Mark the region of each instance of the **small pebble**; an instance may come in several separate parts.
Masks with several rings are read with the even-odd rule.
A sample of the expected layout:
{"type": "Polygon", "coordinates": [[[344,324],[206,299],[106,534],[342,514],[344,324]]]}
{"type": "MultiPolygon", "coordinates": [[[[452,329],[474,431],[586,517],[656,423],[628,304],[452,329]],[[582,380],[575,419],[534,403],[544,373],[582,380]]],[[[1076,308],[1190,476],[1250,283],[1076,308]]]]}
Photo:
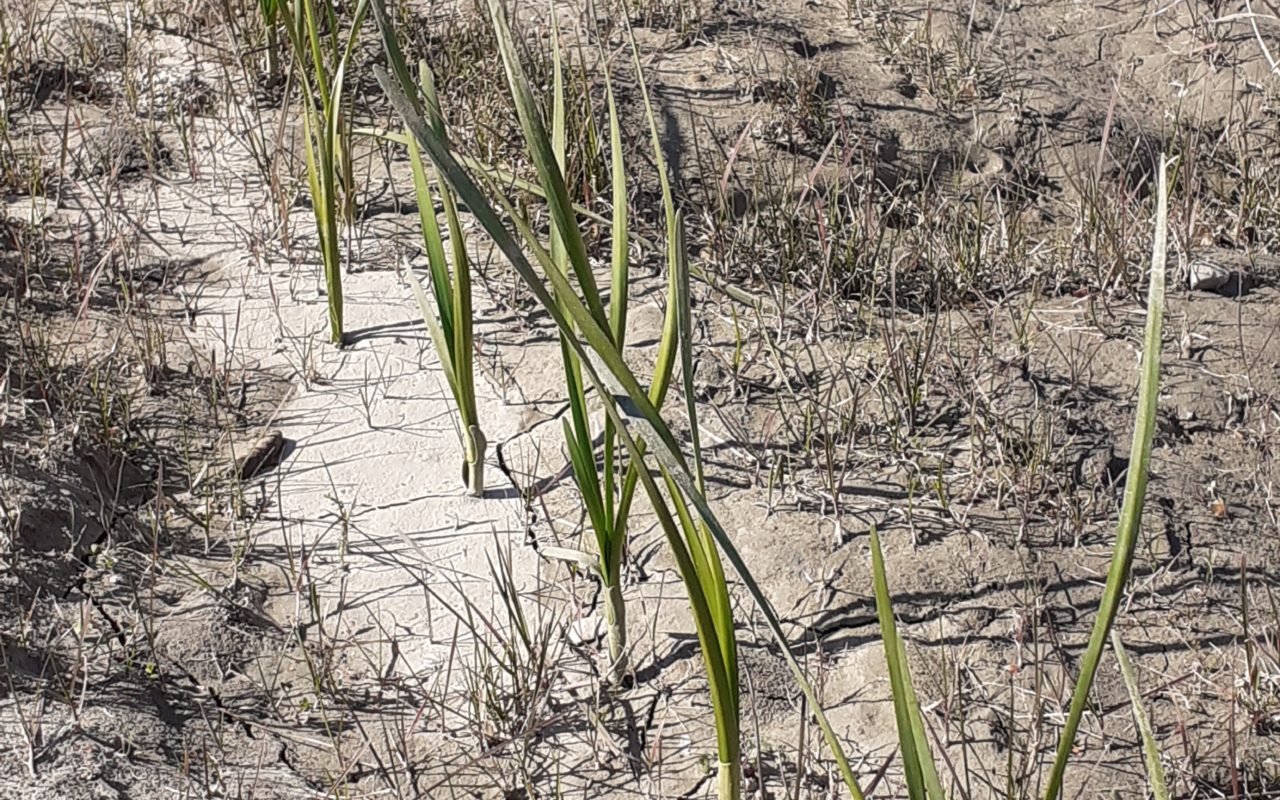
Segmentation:
{"type": "Polygon", "coordinates": [[[1191,262],[1189,269],[1189,288],[1193,290],[1214,292],[1226,286],[1232,276],[1232,272],[1224,266],[1207,260],[1196,259],[1191,262]]]}

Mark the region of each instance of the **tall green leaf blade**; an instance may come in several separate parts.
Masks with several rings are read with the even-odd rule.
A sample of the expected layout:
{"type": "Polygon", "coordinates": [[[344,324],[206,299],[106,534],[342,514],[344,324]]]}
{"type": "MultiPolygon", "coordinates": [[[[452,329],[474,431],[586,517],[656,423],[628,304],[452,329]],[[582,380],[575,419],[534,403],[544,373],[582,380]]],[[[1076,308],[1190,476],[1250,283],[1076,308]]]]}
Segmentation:
{"type": "MultiPolygon", "coordinates": [[[[735,632],[731,620],[725,626],[718,611],[719,600],[714,596],[726,592],[723,583],[718,586],[712,585],[711,563],[719,559],[713,553],[710,561],[699,538],[701,525],[693,518],[683,497],[669,474],[663,469],[663,475],[684,539],[679,545],[692,565],[692,575],[682,576],[690,593],[698,592],[705,606],[705,617],[699,623],[710,626],[705,634],[699,636],[709,680],[712,687],[713,710],[717,731],[717,747],[721,771],[728,769],[735,772],[740,760],[740,723],[738,709],[739,686],[736,679],[736,649],[735,632]]],[[[741,787],[734,786],[727,797],[737,797],[741,787]]],[[[633,459],[641,456],[639,449],[629,446],[633,459]]],[[[631,440],[624,429],[623,436],[631,440]]]]}
{"type": "Polygon", "coordinates": [[[449,338],[437,318],[430,299],[422,287],[416,276],[409,274],[407,278],[433,342],[439,360],[452,394],[456,397],[460,391],[449,345],[449,338]]]}
{"type": "Polygon", "coordinates": [[[910,717],[913,740],[916,746],[917,758],[928,797],[942,800],[944,794],[939,780],[935,761],[930,748],[919,702],[915,692],[904,644],[902,638],[898,636],[899,660],[901,665],[906,703],[910,717]]]}
{"type": "MultiPolygon", "coordinates": [[[[438,318],[446,344],[453,341],[452,303],[443,301],[451,295],[449,271],[442,237],[426,170],[418,145],[413,137],[407,137],[407,147],[419,216],[419,223],[429,267],[429,274],[436,307],[431,316],[438,318]]],[[[436,342],[437,351],[441,350],[441,342],[436,342]]],[[[424,306],[424,316],[428,308],[424,306]]]]}
{"type": "Polygon", "coordinates": [[[625,165],[621,128],[611,79],[606,62],[605,67],[605,82],[609,121],[610,154],[612,194],[611,245],[611,267],[610,322],[615,341],[620,351],[624,347],[629,296],[629,214],[625,165]]]}
{"type": "MultiPolygon", "coordinates": [[[[602,59],[609,117],[609,127],[612,197],[611,242],[611,272],[609,306],[610,325],[614,340],[620,352],[625,348],[629,287],[628,212],[627,184],[621,130],[607,59],[602,59]]],[[[609,529],[614,530],[618,519],[614,502],[615,474],[615,431],[612,420],[606,419],[603,446],[604,501],[609,529]]],[[[624,530],[617,535],[618,547],[612,547],[603,555],[604,561],[613,562],[615,552],[620,560],[624,530]]]]}
{"type": "Polygon", "coordinates": [[[591,527],[597,538],[598,552],[607,552],[608,544],[608,530],[605,524],[605,514],[598,487],[595,481],[594,453],[589,449],[585,451],[581,448],[569,422],[562,419],[563,431],[575,481],[587,511],[591,527]]]}
{"type": "Polygon", "coordinates": [[[1141,522],[1155,429],[1159,382],[1161,337],[1164,306],[1168,211],[1167,163],[1162,153],[1158,172],[1157,209],[1137,410],[1124,496],[1113,554],[1097,616],[1081,665],[1066,723],[1062,733],[1045,794],[1046,800],[1057,800],[1062,790],[1063,779],[1096,672],[1128,578],[1141,522]]]}
{"type": "Polygon", "coordinates": [[[489,0],[490,11],[507,80],[524,134],[526,145],[548,200],[548,207],[555,227],[562,238],[568,259],[586,299],[586,306],[597,321],[604,327],[607,319],[566,185],[551,139],[545,128],[528,79],[518,56],[502,0],[489,0]]]}
{"type": "MultiPolygon", "coordinates": [[[[681,370],[687,417],[690,429],[691,451],[696,483],[700,492],[705,494],[705,480],[694,383],[692,320],[692,305],[683,219],[677,211],[675,218],[672,285],[676,314],[681,370]]],[[[733,687],[738,685],[738,669],[736,639],[733,634],[732,608],[722,564],[713,539],[704,524],[698,524],[691,547],[702,552],[704,587],[722,635],[720,641],[726,673],[733,687]]],[[[733,711],[736,720],[738,698],[735,692],[733,711]]]]}
{"type": "MultiPolygon", "coordinates": [[[[556,169],[562,177],[565,173],[567,160],[566,148],[567,144],[567,131],[562,58],[558,21],[553,2],[549,7],[552,23],[551,51],[552,55],[552,91],[551,148],[556,169]]],[[[565,235],[559,225],[553,225],[550,232],[551,253],[553,260],[567,268],[569,256],[565,240],[565,235]]],[[[550,186],[544,179],[544,186],[550,186]]]]}
{"type": "Polygon", "coordinates": [[[422,103],[413,90],[415,84],[407,61],[400,46],[398,38],[394,34],[394,28],[386,10],[385,0],[371,0],[371,5],[376,25],[381,35],[382,42],[387,55],[388,65],[397,85],[403,88],[404,99],[418,116],[422,116],[422,103]]]}
{"type": "MultiPolygon", "coordinates": [[[[456,397],[459,413],[467,427],[479,425],[473,367],[474,339],[470,265],[465,236],[455,199],[448,187],[442,184],[440,191],[453,256],[452,273],[453,280],[448,294],[438,296],[438,306],[449,306],[452,329],[448,331],[458,383],[462,391],[456,397]]],[[[443,142],[448,142],[446,125],[436,90],[433,75],[426,62],[422,61],[419,66],[420,84],[432,127],[443,142]]],[[[447,269],[442,269],[443,274],[447,275],[447,269]]]]}

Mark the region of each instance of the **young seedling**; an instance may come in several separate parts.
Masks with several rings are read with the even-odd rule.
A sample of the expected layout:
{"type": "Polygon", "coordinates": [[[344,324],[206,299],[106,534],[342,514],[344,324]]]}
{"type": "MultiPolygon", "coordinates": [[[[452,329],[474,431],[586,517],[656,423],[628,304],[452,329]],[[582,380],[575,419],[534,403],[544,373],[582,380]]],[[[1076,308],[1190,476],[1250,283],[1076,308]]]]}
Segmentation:
{"type": "MultiPolygon", "coordinates": [[[[438,188],[446,218],[453,268],[449,265],[431,191],[429,167],[424,163],[420,149],[412,136],[406,136],[425,251],[429,262],[431,298],[411,274],[409,281],[431,336],[460,418],[464,459],[461,472],[464,487],[471,496],[483,497],[485,486],[484,464],[488,442],[479,424],[474,377],[474,341],[469,259],[466,249],[466,241],[453,194],[442,182],[438,188]]],[[[436,134],[447,141],[445,120],[440,109],[432,73],[425,61],[419,64],[419,80],[427,116],[436,134]]]]}
{"type": "MultiPolygon", "coordinates": [[[[1167,222],[1167,189],[1166,164],[1162,159],[1159,171],[1158,202],[1138,407],[1125,495],[1115,549],[1098,616],[1082,663],[1067,722],[1062,733],[1045,796],[1047,800],[1057,800],[1092,683],[1123,594],[1140,525],[1156,418],[1164,292],[1164,274],[1167,222]]],[[[870,534],[876,602],[885,651],[908,795],[913,800],[932,800],[943,796],[907,665],[905,648],[896,629],[878,535],[873,528],[870,534]]],[[[1157,754],[1153,766],[1154,746],[1148,731],[1144,730],[1144,746],[1154,789],[1158,792],[1164,787],[1157,754]]],[[[1140,725],[1144,721],[1130,669],[1116,636],[1117,655],[1133,695],[1140,725]]]]}
{"type": "Polygon", "coordinates": [[[356,36],[367,9],[368,0],[361,0],[354,13],[345,46],[339,40],[337,15],[329,0],[292,0],[279,0],[276,15],[284,26],[292,49],[303,102],[304,145],[310,195],[321,249],[331,342],[338,345],[344,343],[341,230],[344,222],[349,223],[354,212],[350,122],[343,105],[345,72],[356,42],[356,36]]]}
{"type": "MultiPolygon", "coordinates": [[[[575,481],[586,508],[588,521],[595,536],[598,556],[592,564],[604,587],[604,607],[610,663],[607,673],[610,683],[620,684],[628,667],[624,601],[622,596],[621,565],[627,514],[619,515],[615,503],[616,435],[611,424],[606,423],[603,447],[603,465],[597,460],[594,435],[581,366],[562,332],[561,351],[572,422],[563,421],[563,431],[575,481]]],[[[628,293],[627,215],[625,174],[618,152],[621,146],[611,85],[608,94],[610,110],[615,204],[612,231],[614,243],[607,325],[615,345],[621,350],[625,342],[628,293]]],[[[558,27],[553,27],[553,88],[552,145],[557,171],[563,176],[567,164],[566,127],[562,61],[558,27]]],[[[566,240],[557,227],[552,230],[550,244],[551,258],[562,275],[577,274],[577,264],[571,265],[566,240]]],[[[588,264],[584,289],[600,297],[588,264]]],[[[553,193],[551,181],[544,177],[541,185],[553,193]]]]}
{"type": "MultiPolygon", "coordinates": [[[[674,536],[668,525],[663,524],[669,543],[676,556],[695,614],[699,639],[712,689],[713,710],[716,722],[718,755],[717,792],[721,798],[740,798],[741,781],[739,673],[735,629],[727,582],[716,544],[706,523],[694,518],[671,474],[664,467],[663,476],[680,524],[683,540],[674,536]]],[[[675,255],[673,281],[678,321],[682,377],[691,441],[691,459],[698,492],[705,496],[705,479],[693,382],[691,306],[683,222],[676,216],[673,251],[675,255]]],[[[654,494],[649,495],[655,507],[660,505],[654,494]]]]}
{"type": "MultiPolygon", "coordinates": [[[[622,593],[622,559],[629,515],[638,481],[635,465],[629,465],[619,491],[616,483],[621,455],[616,426],[607,417],[603,427],[603,462],[598,461],[581,365],[562,331],[560,343],[573,424],[564,421],[564,434],[576,484],[582,497],[597,546],[593,564],[604,588],[604,612],[610,661],[607,677],[612,684],[621,684],[628,667],[625,603],[622,593]]],[[[619,120],[607,67],[605,75],[610,121],[610,152],[613,208],[610,289],[607,321],[601,319],[620,353],[625,346],[629,276],[627,182],[619,120]]],[[[563,176],[567,165],[564,87],[558,27],[553,26],[553,105],[551,142],[555,170],[539,168],[542,196],[554,199],[564,188],[563,176]]],[[[556,269],[567,280],[572,274],[595,307],[604,308],[577,226],[572,206],[559,215],[574,220],[568,239],[557,227],[551,232],[550,255],[556,269]]],[[[501,48],[527,141],[533,142],[547,135],[539,129],[530,85],[510,43],[509,31],[500,17],[494,17],[501,48]]],[[[674,365],[676,304],[669,301],[659,351],[648,394],[655,407],[662,407],[674,365]]],[[[674,207],[660,148],[654,147],[661,178],[669,232],[675,223],[674,207]]],[[[676,273],[675,248],[668,247],[669,277],[674,283],[676,273]]]]}

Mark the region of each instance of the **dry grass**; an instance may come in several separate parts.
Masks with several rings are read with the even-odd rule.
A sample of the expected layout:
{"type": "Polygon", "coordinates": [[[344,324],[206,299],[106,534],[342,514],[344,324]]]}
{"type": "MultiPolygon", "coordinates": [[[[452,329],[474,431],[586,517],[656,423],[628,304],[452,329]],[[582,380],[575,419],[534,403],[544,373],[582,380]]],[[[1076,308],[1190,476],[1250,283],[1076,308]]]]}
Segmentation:
{"type": "MultiPolygon", "coordinates": [[[[1161,150],[1178,159],[1169,224],[1178,253],[1207,246],[1250,254],[1249,292],[1233,298],[1171,292],[1151,499],[1119,620],[1174,797],[1280,797],[1280,584],[1276,277],[1280,235],[1276,80],[1258,80],[1256,40],[1223,6],[1192,4],[1151,19],[1194,76],[1240,75],[1225,113],[1196,85],[1148,115],[1138,79],[1087,94],[1088,112],[1042,115],[1036,70],[1005,34],[1026,11],[911,12],[869,2],[834,11],[648,2],[565,16],[569,181],[576,203],[608,214],[609,158],[601,58],[609,58],[625,123],[644,131],[634,74],[619,48],[622,13],[638,30],[697,270],[694,390],[712,492],[835,720],[869,796],[904,792],[904,774],[877,731],[887,723],[866,531],[880,530],[899,620],[943,786],[954,797],[1039,797],[1096,606],[1127,461],[1114,442],[1128,436],[1153,207],[1150,173],[1161,150]],[[961,132],[929,151],[942,127],[906,128],[892,104],[961,132]],[[821,22],[853,31],[827,41],[821,22]]],[[[601,599],[589,574],[532,557],[525,542],[496,531],[491,566],[476,575],[361,526],[370,504],[348,485],[331,485],[320,539],[295,533],[281,505],[289,475],[242,467],[293,391],[350,383],[371,429],[394,426],[394,362],[344,372],[325,356],[295,81],[269,67],[255,3],[0,3],[0,588],[0,787],[25,796],[455,797],[702,796],[715,736],[679,592],[653,526],[637,523],[622,568],[633,642],[629,682],[611,690],[591,621],[601,599]],[[420,596],[435,661],[412,664],[403,624],[351,633],[347,569],[380,541],[407,576],[395,591],[420,596]],[[273,308],[277,323],[252,329],[212,308],[235,293],[273,308]],[[227,251],[271,279],[251,297],[229,272],[227,251]],[[292,327],[287,309],[315,307],[313,327],[292,327]]],[[[553,332],[506,265],[476,253],[477,368],[534,421],[497,447],[533,544],[581,547],[583,513],[557,441],[561,397],[540,378],[553,332]]],[[[409,55],[432,63],[458,152],[530,179],[487,17],[465,2],[427,12],[394,4],[409,55]]],[[[829,797],[840,781],[760,622],[740,608],[744,785],[762,797],[829,797]]],[[[393,224],[414,210],[408,167],[397,147],[358,131],[398,125],[370,76],[379,49],[370,30],[352,56],[353,273],[414,260],[393,224]]],[[[1143,792],[1142,753],[1121,674],[1105,660],[1083,724],[1074,796],[1143,792]]],[[[648,371],[662,306],[659,192],[645,134],[625,143],[640,176],[632,189],[636,365],[648,371]]],[[[529,74],[551,76],[541,7],[519,16],[529,74]]],[[[607,264],[608,225],[584,223],[589,253],[607,264]]],[[[540,202],[513,187],[510,197],[544,233],[540,202]]]]}

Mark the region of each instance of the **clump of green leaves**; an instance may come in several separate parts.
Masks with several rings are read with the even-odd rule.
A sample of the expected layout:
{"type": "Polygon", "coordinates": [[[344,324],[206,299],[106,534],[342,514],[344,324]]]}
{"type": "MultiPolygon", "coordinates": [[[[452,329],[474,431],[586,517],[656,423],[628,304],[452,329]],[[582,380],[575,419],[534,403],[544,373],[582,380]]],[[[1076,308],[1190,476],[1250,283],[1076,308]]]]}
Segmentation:
{"type": "Polygon", "coordinates": [[[342,245],[342,226],[354,217],[354,183],[352,171],[350,117],[344,106],[345,72],[355,45],[357,33],[368,6],[368,0],[361,0],[351,18],[349,31],[344,45],[339,36],[339,19],[335,4],[329,0],[276,0],[263,6],[264,19],[271,13],[283,24],[292,50],[302,97],[305,155],[310,195],[321,250],[331,341],[335,344],[343,343],[342,245]]]}
{"type": "MultiPolygon", "coordinates": [[[[703,487],[700,450],[695,435],[691,462],[658,411],[658,406],[627,364],[589,267],[576,209],[571,201],[555,153],[554,137],[546,130],[519,62],[503,8],[495,1],[490,6],[511,89],[519,112],[531,160],[538,169],[540,189],[559,242],[548,248],[498,187],[480,188],[490,171],[480,168],[474,178],[420,114],[411,96],[415,90],[381,0],[372,1],[394,76],[378,70],[378,80],[425,154],[429,156],[441,177],[477,219],[556,325],[571,359],[568,370],[581,370],[583,385],[594,392],[630,462],[629,472],[644,490],[675,557],[685,584],[709,676],[716,723],[721,797],[740,798],[739,708],[735,634],[726,578],[719,561],[727,557],[760,608],[806,696],[851,792],[862,798],[842,748],[798,662],[791,653],[777,617],[708,504],[703,487]]],[[[672,207],[668,214],[668,252],[669,278],[679,325],[685,382],[691,381],[688,269],[680,220],[672,207]]],[[[650,128],[656,144],[656,129],[650,108],[650,128]]],[[[685,392],[692,414],[693,391],[685,392]]]]}
{"type": "MultiPolygon", "coordinates": [[[[474,376],[474,341],[469,258],[456,200],[446,185],[438,184],[438,190],[445,216],[452,259],[452,271],[445,251],[444,239],[435,210],[430,178],[431,168],[424,160],[414,137],[406,136],[424,245],[429,264],[431,298],[425,292],[417,279],[409,275],[409,280],[430,333],[460,418],[464,458],[462,480],[467,492],[476,497],[483,496],[485,485],[484,461],[488,444],[478,417],[474,376]]],[[[435,133],[447,142],[445,121],[439,105],[433,77],[427,63],[419,64],[419,78],[426,114],[435,133]]]]}

